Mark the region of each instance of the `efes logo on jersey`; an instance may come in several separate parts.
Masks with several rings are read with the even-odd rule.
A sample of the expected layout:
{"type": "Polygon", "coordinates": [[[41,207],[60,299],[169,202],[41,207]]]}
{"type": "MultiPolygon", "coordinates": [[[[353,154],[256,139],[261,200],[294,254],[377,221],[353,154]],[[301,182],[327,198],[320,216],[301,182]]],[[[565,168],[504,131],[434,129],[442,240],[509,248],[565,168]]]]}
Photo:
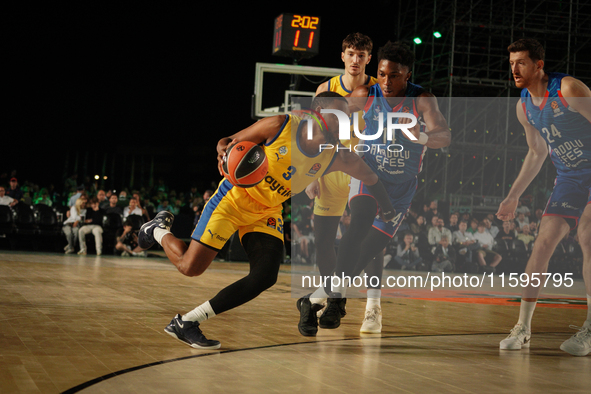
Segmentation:
{"type": "Polygon", "coordinates": [[[315,163],[308,172],[308,174],[315,175],[321,168],[321,164],[319,163],[315,163]]]}
{"type": "Polygon", "coordinates": [[[557,117],[561,115],[564,115],[564,112],[562,112],[557,102],[556,101],[552,101],[551,104],[551,108],[553,109],[554,115],[552,116],[557,117]]]}
{"type": "Polygon", "coordinates": [[[267,226],[274,229],[276,228],[276,219],[274,218],[268,218],[267,222],[267,226]]]}

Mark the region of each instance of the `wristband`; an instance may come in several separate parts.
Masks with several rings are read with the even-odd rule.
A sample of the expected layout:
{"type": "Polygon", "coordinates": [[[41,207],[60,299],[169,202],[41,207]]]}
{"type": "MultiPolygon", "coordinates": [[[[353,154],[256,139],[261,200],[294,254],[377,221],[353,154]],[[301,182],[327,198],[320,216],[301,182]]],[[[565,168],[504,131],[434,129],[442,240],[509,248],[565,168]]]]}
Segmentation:
{"type": "Polygon", "coordinates": [[[429,136],[424,132],[420,132],[420,136],[419,136],[418,140],[412,142],[414,142],[418,144],[424,145],[428,142],[429,136]]]}

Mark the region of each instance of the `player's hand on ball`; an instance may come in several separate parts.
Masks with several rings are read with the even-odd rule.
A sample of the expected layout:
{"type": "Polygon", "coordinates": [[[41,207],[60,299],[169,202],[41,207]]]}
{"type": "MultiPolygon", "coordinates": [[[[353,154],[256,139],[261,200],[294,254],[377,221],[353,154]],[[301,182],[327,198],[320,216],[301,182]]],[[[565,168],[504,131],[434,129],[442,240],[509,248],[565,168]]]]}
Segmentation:
{"type": "Polygon", "coordinates": [[[222,168],[223,165],[225,160],[226,152],[229,146],[233,144],[238,140],[234,139],[232,140],[229,138],[223,138],[218,142],[217,149],[218,157],[217,155],[218,163],[218,168],[220,175],[224,176],[224,174],[222,168]]]}
{"type": "Polygon", "coordinates": [[[503,201],[502,201],[496,214],[497,218],[503,221],[513,220],[515,217],[515,212],[518,204],[518,200],[513,198],[507,198],[503,201]]]}
{"type": "Polygon", "coordinates": [[[310,199],[314,199],[316,197],[320,197],[321,192],[320,191],[319,183],[317,179],[316,179],[306,187],[305,191],[307,195],[310,199]]]}

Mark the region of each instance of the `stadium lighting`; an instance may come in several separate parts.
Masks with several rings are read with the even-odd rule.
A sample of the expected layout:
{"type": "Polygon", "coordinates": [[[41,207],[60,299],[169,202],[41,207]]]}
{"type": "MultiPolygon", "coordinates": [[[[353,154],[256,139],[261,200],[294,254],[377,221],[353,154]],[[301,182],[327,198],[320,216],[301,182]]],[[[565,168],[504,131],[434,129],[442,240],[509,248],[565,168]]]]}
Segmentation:
{"type": "Polygon", "coordinates": [[[434,37],[437,38],[441,38],[442,36],[440,32],[436,31],[433,34],[434,37]]]}
{"type": "Polygon", "coordinates": [[[422,41],[419,37],[415,37],[413,40],[414,43],[417,44],[417,45],[422,43],[422,41]]]}

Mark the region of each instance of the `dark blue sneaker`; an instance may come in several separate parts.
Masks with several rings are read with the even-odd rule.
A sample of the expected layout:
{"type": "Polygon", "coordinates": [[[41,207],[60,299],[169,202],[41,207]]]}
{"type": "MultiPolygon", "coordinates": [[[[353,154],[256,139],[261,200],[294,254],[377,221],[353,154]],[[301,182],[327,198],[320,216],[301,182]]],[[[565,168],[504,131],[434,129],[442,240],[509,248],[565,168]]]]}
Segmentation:
{"type": "Polygon", "coordinates": [[[170,231],[174,220],[174,215],[167,211],[160,211],[154,218],[154,219],[144,224],[140,229],[138,236],[138,245],[143,249],[148,249],[153,246],[156,242],[153,235],[154,229],[158,227],[159,228],[164,229],[170,231]]]}
{"type": "Polygon", "coordinates": [[[215,340],[208,340],[204,335],[199,327],[199,323],[191,321],[183,321],[180,314],[177,314],[172,320],[170,324],[164,329],[165,332],[177,339],[196,349],[213,349],[211,350],[219,349],[221,345],[219,341],[215,340]]]}

